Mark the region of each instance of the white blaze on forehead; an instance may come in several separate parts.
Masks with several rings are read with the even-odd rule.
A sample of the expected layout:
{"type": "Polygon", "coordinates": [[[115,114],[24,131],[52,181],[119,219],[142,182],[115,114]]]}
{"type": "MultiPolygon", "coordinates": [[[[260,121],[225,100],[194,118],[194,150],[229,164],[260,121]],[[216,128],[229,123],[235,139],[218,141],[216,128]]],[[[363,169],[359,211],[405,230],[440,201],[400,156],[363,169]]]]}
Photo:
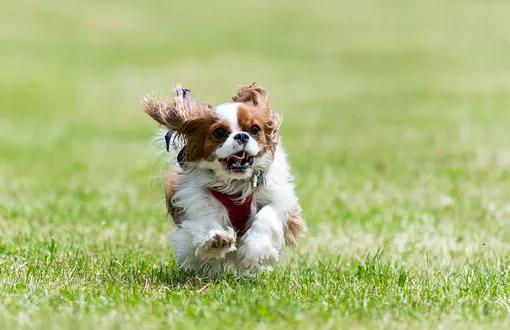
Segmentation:
{"type": "Polygon", "coordinates": [[[225,103],[214,108],[216,115],[218,119],[228,121],[233,132],[237,132],[241,131],[238,122],[238,116],[237,118],[238,108],[241,103],[225,103]]]}
{"type": "Polygon", "coordinates": [[[240,151],[245,150],[249,155],[254,156],[260,152],[260,148],[255,140],[250,136],[247,144],[243,145],[234,139],[234,136],[238,133],[242,131],[238,122],[238,109],[241,103],[225,103],[214,108],[217,118],[228,122],[232,131],[231,133],[225,141],[216,151],[216,155],[220,158],[226,158],[240,151]]]}

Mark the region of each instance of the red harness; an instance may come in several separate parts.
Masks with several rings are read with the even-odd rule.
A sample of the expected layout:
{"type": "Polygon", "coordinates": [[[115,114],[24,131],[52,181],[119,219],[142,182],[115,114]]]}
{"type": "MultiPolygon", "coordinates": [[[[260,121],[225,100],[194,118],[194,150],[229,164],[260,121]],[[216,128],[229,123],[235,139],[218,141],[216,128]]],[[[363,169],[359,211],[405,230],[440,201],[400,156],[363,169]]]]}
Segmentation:
{"type": "Polygon", "coordinates": [[[242,203],[240,203],[236,200],[238,196],[233,196],[222,193],[215,190],[209,189],[209,192],[224,206],[228,213],[231,222],[238,235],[242,236],[246,231],[246,225],[250,218],[252,202],[253,198],[253,193],[242,203]]]}

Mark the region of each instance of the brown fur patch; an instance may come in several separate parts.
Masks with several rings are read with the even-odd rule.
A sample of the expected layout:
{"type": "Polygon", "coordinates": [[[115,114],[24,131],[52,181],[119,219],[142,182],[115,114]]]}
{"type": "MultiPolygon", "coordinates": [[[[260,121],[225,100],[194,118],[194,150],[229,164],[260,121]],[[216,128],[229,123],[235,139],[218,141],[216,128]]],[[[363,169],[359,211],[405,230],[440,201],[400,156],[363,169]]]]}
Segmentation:
{"type": "Polygon", "coordinates": [[[294,210],[290,216],[284,228],[284,236],[286,245],[295,245],[299,237],[303,235],[307,231],[307,227],[305,222],[301,214],[301,209],[299,208],[294,210]]]}
{"type": "Polygon", "coordinates": [[[179,134],[185,138],[186,148],[184,162],[196,162],[203,159],[211,161],[215,158],[215,150],[222,145],[225,140],[217,138],[213,134],[216,129],[220,127],[231,133],[231,129],[228,121],[217,120],[212,112],[210,113],[206,113],[197,118],[186,121],[179,129],[179,134]]]}
{"type": "Polygon", "coordinates": [[[144,97],[141,102],[145,112],[160,124],[175,131],[179,131],[180,128],[185,121],[193,118],[197,118],[204,114],[211,112],[212,106],[184,96],[186,93],[178,83],[174,92],[174,96],[171,101],[166,97],[155,95],[149,95],[144,97]]]}
{"type": "Polygon", "coordinates": [[[166,204],[168,213],[172,216],[175,224],[181,224],[182,211],[181,209],[173,206],[171,200],[175,193],[178,189],[179,181],[179,175],[175,173],[171,173],[167,175],[166,197],[166,204]]]}
{"type": "Polygon", "coordinates": [[[270,110],[269,119],[265,123],[265,128],[264,130],[266,135],[267,147],[270,152],[274,153],[277,146],[280,140],[279,131],[281,123],[281,117],[277,112],[270,110]]]}
{"type": "Polygon", "coordinates": [[[261,153],[267,150],[267,143],[265,129],[265,122],[269,119],[268,115],[268,111],[261,110],[257,107],[250,104],[243,104],[238,109],[237,116],[239,127],[244,131],[251,135],[253,139],[255,139],[261,148],[262,149],[261,153]],[[260,132],[258,135],[254,135],[251,131],[251,127],[256,125],[260,128],[260,132]]]}
{"type": "Polygon", "coordinates": [[[258,83],[254,82],[254,83],[250,85],[240,86],[237,91],[235,96],[231,98],[234,102],[247,103],[251,103],[256,106],[263,108],[268,107],[268,94],[267,89],[263,87],[258,83]]]}

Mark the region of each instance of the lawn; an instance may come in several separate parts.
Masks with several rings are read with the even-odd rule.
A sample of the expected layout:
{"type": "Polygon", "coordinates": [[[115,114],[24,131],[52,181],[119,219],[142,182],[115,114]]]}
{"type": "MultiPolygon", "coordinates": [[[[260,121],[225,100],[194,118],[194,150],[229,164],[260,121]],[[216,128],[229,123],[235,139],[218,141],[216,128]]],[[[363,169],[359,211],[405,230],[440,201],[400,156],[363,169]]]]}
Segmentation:
{"type": "Polygon", "coordinates": [[[461,329],[510,327],[510,96],[510,3],[506,1],[332,1],[201,1],[179,2],[158,0],[136,1],[6,0],[0,12],[0,329],[95,329],[250,328],[317,329],[360,328],[461,329]],[[297,247],[286,251],[285,260],[274,270],[246,279],[227,276],[210,281],[177,268],[166,235],[174,227],[163,206],[163,186],[157,177],[167,166],[154,157],[160,148],[149,143],[157,127],[141,110],[138,97],[152,90],[168,94],[177,80],[192,90],[197,98],[215,104],[229,100],[238,85],[257,81],[269,89],[271,105],[284,116],[282,132],[296,179],[298,193],[310,231],[297,247]]]}

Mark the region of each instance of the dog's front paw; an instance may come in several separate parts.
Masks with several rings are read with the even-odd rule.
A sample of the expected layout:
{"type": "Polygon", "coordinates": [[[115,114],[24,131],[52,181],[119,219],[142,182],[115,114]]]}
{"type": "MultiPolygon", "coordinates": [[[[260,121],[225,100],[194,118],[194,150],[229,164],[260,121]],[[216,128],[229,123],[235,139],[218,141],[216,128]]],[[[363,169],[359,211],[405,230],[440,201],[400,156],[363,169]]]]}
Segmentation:
{"type": "Polygon", "coordinates": [[[275,248],[269,236],[259,235],[251,235],[246,238],[237,253],[239,262],[239,267],[241,272],[249,274],[253,274],[259,270],[270,270],[278,262],[279,256],[279,250],[275,248]]]}
{"type": "Polygon", "coordinates": [[[195,250],[195,256],[200,257],[207,259],[214,258],[222,258],[229,252],[236,251],[236,237],[235,233],[231,227],[226,230],[212,230],[208,232],[204,239],[195,250]]]}

